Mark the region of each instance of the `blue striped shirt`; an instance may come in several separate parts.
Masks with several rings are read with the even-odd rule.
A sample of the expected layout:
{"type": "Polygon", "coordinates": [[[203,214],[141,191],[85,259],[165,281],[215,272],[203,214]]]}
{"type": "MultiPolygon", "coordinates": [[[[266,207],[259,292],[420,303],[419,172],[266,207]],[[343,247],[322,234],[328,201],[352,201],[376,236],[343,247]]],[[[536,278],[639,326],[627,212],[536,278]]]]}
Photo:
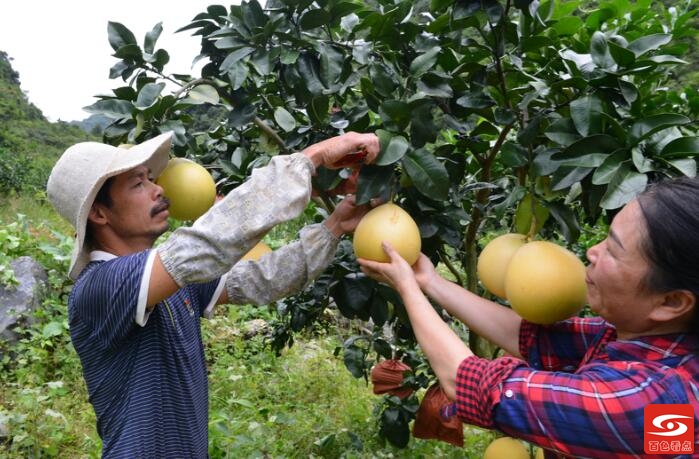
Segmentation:
{"type": "Polygon", "coordinates": [[[71,292],[68,305],[71,340],[80,357],[90,400],[96,414],[98,432],[103,441],[102,458],[202,458],[208,455],[208,400],[207,373],[199,321],[214,298],[219,281],[184,287],[155,307],[148,317],[144,317],[145,300],[142,293],[144,273],[149,271],[149,250],[104,261],[93,261],[84,269],[71,292]]]}

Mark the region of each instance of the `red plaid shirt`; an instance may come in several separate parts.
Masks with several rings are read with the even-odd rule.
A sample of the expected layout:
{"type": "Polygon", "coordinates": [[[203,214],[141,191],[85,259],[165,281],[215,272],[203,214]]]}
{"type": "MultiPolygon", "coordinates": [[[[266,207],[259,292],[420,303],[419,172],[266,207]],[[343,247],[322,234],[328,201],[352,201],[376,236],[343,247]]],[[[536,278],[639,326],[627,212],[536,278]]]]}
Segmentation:
{"type": "MultiPolygon", "coordinates": [[[[547,457],[627,458],[650,457],[644,453],[644,407],[648,404],[693,404],[695,412],[695,426],[699,409],[699,336],[683,334],[649,336],[627,341],[616,340],[616,329],[600,318],[576,318],[549,326],[539,326],[523,321],[520,333],[520,353],[527,362],[509,356],[490,360],[474,357],[466,358],[460,365],[457,375],[457,414],[465,422],[483,427],[497,429],[509,435],[540,445],[548,450],[547,457]]],[[[695,430],[695,444],[699,442],[695,430]]],[[[657,457],[668,459],[668,454],[657,457]]]]}

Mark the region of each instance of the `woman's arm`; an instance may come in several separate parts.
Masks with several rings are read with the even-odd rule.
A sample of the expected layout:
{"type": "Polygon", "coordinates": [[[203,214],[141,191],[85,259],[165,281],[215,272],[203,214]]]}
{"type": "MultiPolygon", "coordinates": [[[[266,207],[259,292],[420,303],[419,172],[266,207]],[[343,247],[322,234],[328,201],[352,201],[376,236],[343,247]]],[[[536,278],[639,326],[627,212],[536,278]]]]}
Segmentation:
{"type": "Polygon", "coordinates": [[[469,329],[500,347],[512,356],[520,357],[519,348],[519,332],[521,319],[512,309],[481,297],[465,289],[457,284],[442,278],[436,271],[426,256],[422,255],[414,268],[417,272],[416,276],[424,293],[441,306],[454,317],[467,325],[469,329]]]}

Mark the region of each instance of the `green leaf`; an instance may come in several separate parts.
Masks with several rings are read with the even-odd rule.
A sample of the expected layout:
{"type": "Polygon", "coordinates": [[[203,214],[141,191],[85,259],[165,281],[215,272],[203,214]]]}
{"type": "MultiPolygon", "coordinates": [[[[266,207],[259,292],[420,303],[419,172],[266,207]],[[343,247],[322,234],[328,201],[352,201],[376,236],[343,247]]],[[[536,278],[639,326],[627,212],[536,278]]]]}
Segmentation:
{"type": "Polygon", "coordinates": [[[570,118],[560,118],[551,124],[544,134],[548,138],[559,145],[566,146],[570,145],[579,140],[581,136],[578,132],[572,119],[570,118]]]}
{"type": "Polygon", "coordinates": [[[403,101],[397,100],[389,99],[382,102],[380,107],[379,112],[384,123],[388,128],[397,131],[402,131],[406,129],[411,119],[411,112],[409,104],[403,101]]]}
{"type": "Polygon", "coordinates": [[[448,80],[433,73],[427,73],[418,81],[417,86],[418,90],[425,94],[426,96],[438,98],[451,98],[453,95],[453,90],[448,80]]]}
{"type": "Polygon", "coordinates": [[[445,200],[447,197],[450,183],[447,171],[443,164],[432,154],[424,149],[417,149],[409,152],[402,160],[403,167],[415,186],[421,193],[430,198],[436,200],[445,200]]]}
{"type": "Polygon", "coordinates": [[[564,36],[575,35],[582,29],[583,25],[583,21],[577,16],[571,16],[564,17],[559,19],[554,23],[552,24],[551,28],[556,31],[559,36],[564,36]]]}
{"type": "Polygon", "coordinates": [[[641,37],[629,43],[627,49],[631,51],[638,57],[649,51],[658,49],[660,47],[668,43],[672,40],[672,34],[654,34],[641,37]]]}
{"type": "Polygon", "coordinates": [[[132,112],[134,109],[134,105],[128,100],[107,99],[105,100],[101,100],[89,106],[82,108],[89,113],[102,114],[110,118],[118,119],[125,118],[131,118],[132,112]]]}
{"type": "Polygon", "coordinates": [[[622,207],[634,198],[645,189],[649,178],[644,174],[631,171],[626,171],[617,174],[608,186],[607,190],[602,199],[600,204],[603,209],[616,209],[622,207]]]}
{"type": "Polygon", "coordinates": [[[634,84],[624,80],[619,79],[619,86],[621,93],[628,105],[632,104],[638,100],[639,96],[639,90],[634,84]]]}
{"type": "Polygon", "coordinates": [[[588,135],[595,134],[602,132],[602,119],[601,114],[603,111],[601,100],[596,96],[587,96],[574,100],[570,104],[570,113],[577,130],[582,136],[587,137],[588,135]]]}
{"type": "Polygon", "coordinates": [[[154,53],[156,43],[163,30],[162,23],[163,22],[159,22],[146,34],[144,42],[144,49],[145,53],[152,54],[154,53]]]}
{"type": "Polygon", "coordinates": [[[584,167],[571,167],[565,166],[559,168],[554,174],[552,178],[552,190],[557,191],[566,189],[576,184],[585,178],[588,174],[595,169],[584,167]]]}
{"type": "Polygon", "coordinates": [[[547,205],[551,215],[557,223],[566,241],[570,243],[577,241],[580,235],[580,226],[575,216],[575,214],[570,207],[558,202],[549,202],[547,205]]]}
{"type": "Polygon", "coordinates": [[[456,101],[457,105],[467,108],[477,110],[487,108],[497,104],[490,96],[483,92],[479,91],[475,91],[473,92],[469,92],[460,97],[456,101]]]}
{"type": "Polygon", "coordinates": [[[686,176],[691,177],[697,177],[697,161],[693,159],[688,158],[686,159],[672,159],[667,161],[668,165],[669,164],[675,169],[686,176]]]}
{"type": "Polygon", "coordinates": [[[528,162],[528,153],[526,148],[512,141],[508,141],[503,144],[501,151],[502,159],[504,165],[515,168],[525,166],[528,162]]]}
{"type": "Polygon", "coordinates": [[[113,50],[118,51],[122,47],[128,45],[137,45],[136,38],[130,30],[120,23],[109,21],[108,24],[108,40],[113,50]]]}
{"type": "Polygon", "coordinates": [[[187,95],[187,97],[183,102],[196,105],[205,103],[212,104],[217,104],[219,101],[219,95],[215,87],[206,84],[196,85],[193,89],[191,89],[187,95]]]}
{"type": "Polygon", "coordinates": [[[662,150],[659,155],[665,158],[673,158],[692,157],[699,156],[699,137],[680,137],[668,143],[662,150]]]}
{"type": "Polygon", "coordinates": [[[612,41],[609,41],[608,44],[610,54],[613,59],[619,66],[623,67],[627,67],[631,65],[635,62],[635,54],[631,51],[623,47],[612,41]]]}
{"type": "Polygon", "coordinates": [[[402,416],[398,407],[388,407],[382,414],[380,420],[380,433],[393,445],[399,448],[405,448],[410,440],[410,433],[409,420],[402,416]]]}
{"type": "Polygon", "coordinates": [[[327,122],[329,115],[330,101],[328,96],[321,95],[323,96],[316,96],[312,98],[310,106],[308,112],[309,117],[313,123],[317,125],[321,125],[327,122]]]}
{"type": "Polygon", "coordinates": [[[280,62],[285,65],[290,65],[296,63],[301,53],[297,50],[284,48],[281,51],[280,62]]]}
{"type": "MultiPolygon", "coordinates": [[[[387,301],[379,295],[372,295],[370,306],[370,316],[375,325],[380,327],[384,325],[389,318],[389,310],[387,301]]],[[[390,356],[390,344],[383,340],[377,339],[374,343],[374,348],[381,354],[385,356],[390,356]],[[381,346],[382,342],[385,346],[381,346]]]]}
{"type": "Polygon", "coordinates": [[[140,110],[145,110],[151,107],[156,104],[160,95],[162,91],[165,87],[165,83],[147,83],[139,92],[136,101],[134,104],[135,107],[140,110]]]}
{"type": "Polygon", "coordinates": [[[320,59],[319,78],[326,88],[330,87],[338,81],[342,73],[344,61],[344,54],[338,51],[334,46],[324,43],[319,44],[320,59]]]}
{"type": "Polygon", "coordinates": [[[45,325],[42,330],[42,337],[47,339],[52,337],[61,335],[64,330],[63,324],[61,322],[53,321],[45,325]]]}
{"type": "Polygon", "coordinates": [[[411,62],[410,67],[410,72],[414,77],[418,77],[434,67],[437,61],[437,58],[442,48],[438,46],[436,46],[419,55],[411,62]]]}
{"type": "Polygon", "coordinates": [[[226,73],[226,77],[227,76],[232,89],[236,90],[241,88],[247,79],[249,74],[249,68],[243,61],[239,61],[231,65],[226,73]]]}
{"type": "Polygon", "coordinates": [[[272,60],[276,58],[272,56],[272,52],[270,52],[265,49],[256,49],[254,53],[250,57],[249,61],[259,75],[265,76],[269,75],[272,71],[273,64],[272,60]]]}
{"type": "Polygon", "coordinates": [[[369,319],[369,302],[373,288],[373,281],[365,275],[360,273],[350,273],[341,278],[338,282],[331,287],[331,294],[342,314],[349,319],[359,317],[365,320],[369,319]]]}
{"type": "Polygon", "coordinates": [[[628,167],[627,163],[629,159],[629,152],[626,150],[620,150],[608,156],[605,160],[595,171],[592,178],[592,183],[596,185],[605,185],[609,183],[622,167],[628,167]]]}
{"type": "Polygon", "coordinates": [[[637,146],[631,149],[632,157],[632,161],[638,172],[645,174],[655,170],[653,163],[650,159],[645,157],[641,149],[637,146]]]}
{"type": "Polygon", "coordinates": [[[220,65],[219,68],[221,72],[226,72],[240,61],[254,52],[256,48],[250,47],[242,47],[228,54],[228,55],[220,65]]]}
{"type": "Polygon", "coordinates": [[[390,195],[391,187],[391,180],[393,176],[393,167],[387,166],[363,165],[360,172],[357,184],[356,204],[360,205],[368,203],[370,199],[381,196],[390,195]]]}
{"type": "Polygon", "coordinates": [[[410,146],[409,142],[403,136],[397,135],[391,137],[384,149],[383,146],[381,151],[375,162],[376,166],[387,166],[395,163],[403,158],[408,151],[410,146]]]}
{"type": "Polygon", "coordinates": [[[138,45],[134,44],[129,44],[120,47],[114,54],[114,57],[121,59],[129,60],[139,62],[143,61],[143,54],[141,49],[138,45]]]}
{"type": "Polygon", "coordinates": [[[276,108],[274,112],[274,116],[275,120],[280,127],[286,132],[292,132],[296,127],[296,121],[292,115],[282,106],[276,108]]]}
{"type": "Polygon", "coordinates": [[[606,38],[602,32],[596,31],[592,35],[590,48],[592,59],[596,66],[603,69],[611,69],[615,63],[609,51],[606,38]]]}
{"type": "Polygon", "coordinates": [[[531,119],[530,119],[528,124],[521,130],[517,134],[517,138],[518,142],[525,146],[532,146],[535,142],[537,138],[539,133],[539,129],[541,122],[541,114],[538,114],[531,119]]]}
{"type": "Polygon", "coordinates": [[[169,55],[166,50],[162,49],[158,49],[152,56],[144,55],[145,60],[150,63],[160,72],[162,72],[163,68],[170,60],[169,55]]]}
{"type": "Polygon", "coordinates": [[[241,127],[250,122],[254,119],[257,114],[257,111],[254,105],[248,104],[241,104],[236,106],[228,115],[228,122],[231,127],[237,128],[241,127]]]}
{"type": "Polygon", "coordinates": [[[629,134],[629,141],[631,145],[637,145],[640,141],[661,130],[690,123],[691,121],[688,117],[681,115],[669,113],[655,115],[636,121],[631,127],[629,134]]]}
{"type": "Polygon", "coordinates": [[[621,147],[616,138],[605,134],[598,134],[580,139],[559,152],[552,155],[552,159],[556,161],[571,161],[589,156],[602,154],[605,156],[621,147]]]}
{"type": "Polygon", "coordinates": [[[356,378],[361,378],[365,377],[366,367],[365,368],[366,353],[363,349],[355,345],[349,345],[344,348],[343,361],[348,371],[356,378]]]}
{"type": "Polygon", "coordinates": [[[319,70],[319,63],[315,56],[314,56],[309,53],[301,55],[297,61],[297,71],[301,78],[304,86],[307,91],[315,96],[319,96],[323,94],[325,89],[318,76],[319,70]]]}
{"type": "Polygon", "coordinates": [[[331,18],[329,13],[322,9],[311,9],[302,15],[299,24],[302,30],[308,30],[324,26],[329,24],[331,18]]]}
{"type": "Polygon", "coordinates": [[[428,99],[421,99],[410,104],[411,119],[410,124],[410,143],[414,146],[418,148],[423,146],[427,143],[434,143],[441,129],[437,125],[434,107],[434,102],[428,99]]]}

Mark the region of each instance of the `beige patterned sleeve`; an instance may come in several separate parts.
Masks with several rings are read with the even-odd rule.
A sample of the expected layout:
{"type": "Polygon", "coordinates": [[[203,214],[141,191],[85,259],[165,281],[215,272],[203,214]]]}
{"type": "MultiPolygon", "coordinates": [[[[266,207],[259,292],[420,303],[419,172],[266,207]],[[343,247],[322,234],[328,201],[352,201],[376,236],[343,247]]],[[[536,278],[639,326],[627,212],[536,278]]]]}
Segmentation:
{"type": "Polygon", "coordinates": [[[228,273],[226,279],[226,288],[230,304],[267,304],[290,295],[301,291],[324,271],[333,259],[339,240],[322,224],[313,224],[302,229],[298,240],[264,255],[257,261],[247,260],[239,262],[228,273]]]}
{"type": "Polygon", "coordinates": [[[180,227],[156,249],[166,270],[179,286],[212,280],[223,275],[237,262],[274,226],[297,216],[304,210],[310,199],[313,165],[307,157],[300,153],[274,157],[269,165],[255,170],[250,179],[230,193],[189,227],[180,227]]]}

